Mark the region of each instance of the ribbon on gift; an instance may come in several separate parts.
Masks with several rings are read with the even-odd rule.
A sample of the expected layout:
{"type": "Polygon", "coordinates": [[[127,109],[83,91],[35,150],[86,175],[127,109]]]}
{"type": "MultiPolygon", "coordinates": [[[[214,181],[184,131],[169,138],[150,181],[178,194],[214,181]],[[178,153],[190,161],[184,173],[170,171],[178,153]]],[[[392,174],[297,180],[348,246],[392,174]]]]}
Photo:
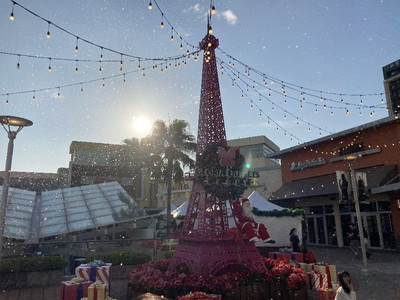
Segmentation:
{"type": "Polygon", "coordinates": [[[106,300],[107,295],[107,291],[106,284],[103,284],[100,280],[91,284],[88,289],[88,300],[106,300]]]}
{"type": "Polygon", "coordinates": [[[331,275],[330,266],[326,264],[320,264],[322,263],[314,265],[314,270],[318,270],[318,272],[322,274],[326,274],[327,278],[327,286],[328,288],[332,288],[332,280],[331,275]]]}

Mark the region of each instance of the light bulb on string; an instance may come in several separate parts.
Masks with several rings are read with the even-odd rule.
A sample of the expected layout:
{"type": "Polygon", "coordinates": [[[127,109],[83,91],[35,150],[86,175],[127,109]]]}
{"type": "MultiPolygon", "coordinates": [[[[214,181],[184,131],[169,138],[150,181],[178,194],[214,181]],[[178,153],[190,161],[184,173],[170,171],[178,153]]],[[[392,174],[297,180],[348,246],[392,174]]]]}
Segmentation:
{"type": "Polygon", "coordinates": [[[48,21],[48,30],[46,34],[46,38],[50,39],[51,37],[50,30],[50,26],[51,22],[49,21],[48,21]]]}
{"type": "Polygon", "coordinates": [[[123,83],[126,83],[126,74],[124,72],[123,77],[123,83]]]}
{"type": "Polygon", "coordinates": [[[327,109],[327,105],[325,103],[323,107],[325,109],[327,109]]]}
{"type": "Polygon", "coordinates": [[[174,41],[174,37],[173,34],[174,30],[172,26],[171,30],[171,34],[170,41],[173,42],[174,41]]]}
{"type": "Polygon", "coordinates": [[[323,102],[324,100],[324,99],[321,94],[320,101],[323,102]]]}
{"type": "Polygon", "coordinates": [[[361,94],[360,96],[360,103],[362,106],[363,102],[363,101],[361,97],[363,96],[361,94]]]}
{"type": "Polygon", "coordinates": [[[103,78],[102,88],[105,88],[106,86],[105,82],[105,78],[103,78]]]}
{"type": "Polygon", "coordinates": [[[383,98],[381,98],[381,102],[383,105],[384,102],[383,98]]]}
{"type": "Polygon", "coordinates": [[[99,60],[102,61],[104,60],[103,51],[103,47],[101,47],[101,54],[99,60]]]}
{"type": "Polygon", "coordinates": [[[5,104],[9,104],[9,95],[8,93],[6,99],[5,104]]]}
{"type": "Polygon", "coordinates": [[[346,110],[346,116],[350,115],[349,114],[349,110],[347,108],[346,110]]]}
{"type": "Polygon", "coordinates": [[[49,58],[49,61],[48,72],[51,72],[52,71],[51,62],[51,58],[49,58]]]}
{"type": "Polygon", "coordinates": [[[161,20],[160,27],[162,30],[165,26],[163,20],[164,16],[163,12],[161,15],[161,20]]]}
{"type": "Polygon", "coordinates": [[[59,88],[58,86],[58,89],[57,98],[61,98],[60,86],[59,88]]]}
{"type": "Polygon", "coordinates": [[[78,67],[78,60],[76,60],[76,65],[75,70],[76,74],[79,70],[78,67]]]}
{"type": "Polygon", "coordinates": [[[79,37],[77,37],[76,40],[76,46],[74,50],[75,53],[78,53],[79,51],[78,43],[79,41],[79,37]]]}
{"type": "Polygon", "coordinates": [[[140,71],[141,70],[140,61],[139,59],[138,61],[138,65],[137,70],[140,71]]]}
{"type": "Polygon", "coordinates": [[[182,50],[183,50],[182,39],[182,37],[180,37],[180,45],[179,49],[182,50]]]}
{"type": "Polygon", "coordinates": [[[213,32],[212,26],[210,25],[209,24],[208,33],[210,34],[214,33],[213,32]]]}
{"type": "Polygon", "coordinates": [[[213,15],[217,13],[217,12],[214,5],[212,5],[211,11],[211,15],[212,13],[213,15]]]}
{"type": "Polygon", "coordinates": [[[152,7],[152,2],[150,1],[148,5],[148,9],[151,10],[152,10],[153,6],[152,7]]]}
{"type": "Polygon", "coordinates": [[[82,83],[81,86],[80,93],[83,93],[84,92],[83,85],[82,83]]]}
{"type": "Polygon", "coordinates": [[[18,69],[20,69],[20,55],[18,55],[18,61],[16,67],[18,69]]]}
{"type": "MultiPolygon", "coordinates": [[[[190,55],[190,51],[188,49],[186,52],[187,57],[188,56],[190,55]]],[[[195,59],[195,58],[194,57],[194,59],[195,59]]]]}
{"type": "Polygon", "coordinates": [[[35,101],[36,100],[35,91],[33,91],[32,101],[35,101]]]}
{"type": "Polygon", "coordinates": [[[101,59],[99,62],[99,72],[101,73],[103,71],[102,66],[101,59]]]}
{"type": "Polygon", "coordinates": [[[14,19],[14,12],[15,2],[13,2],[12,10],[10,16],[9,15],[9,20],[14,21],[15,17],[14,19]]]}

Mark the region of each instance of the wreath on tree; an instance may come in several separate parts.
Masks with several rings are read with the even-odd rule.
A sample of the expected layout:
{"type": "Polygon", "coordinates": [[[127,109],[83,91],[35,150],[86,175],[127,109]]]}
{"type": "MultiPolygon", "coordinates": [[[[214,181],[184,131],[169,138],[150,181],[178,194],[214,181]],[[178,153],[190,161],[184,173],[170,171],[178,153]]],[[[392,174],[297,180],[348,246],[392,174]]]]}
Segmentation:
{"type": "Polygon", "coordinates": [[[196,180],[201,181],[206,192],[210,194],[213,198],[221,200],[230,200],[239,198],[250,184],[250,179],[246,177],[241,177],[242,165],[245,160],[238,148],[232,148],[225,146],[216,144],[207,147],[198,157],[196,163],[196,168],[199,172],[196,172],[196,180]]]}

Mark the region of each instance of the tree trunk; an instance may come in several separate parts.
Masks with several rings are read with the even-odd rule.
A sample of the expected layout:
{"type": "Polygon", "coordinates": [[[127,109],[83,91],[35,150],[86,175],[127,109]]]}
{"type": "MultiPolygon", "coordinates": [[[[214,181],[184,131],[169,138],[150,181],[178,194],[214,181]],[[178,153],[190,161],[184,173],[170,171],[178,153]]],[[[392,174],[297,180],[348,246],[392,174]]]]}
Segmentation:
{"type": "Polygon", "coordinates": [[[170,223],[171,217],[171,203],[172,191],[171,193],[172,187],[172,164],[173,162],[171,158],[168,158],[167,165],[167,176],[166,180],[167,188],[167,213],[166,217],[167,227],[167,238],[169,238],[171,233],[171,221],[170,223]]]}

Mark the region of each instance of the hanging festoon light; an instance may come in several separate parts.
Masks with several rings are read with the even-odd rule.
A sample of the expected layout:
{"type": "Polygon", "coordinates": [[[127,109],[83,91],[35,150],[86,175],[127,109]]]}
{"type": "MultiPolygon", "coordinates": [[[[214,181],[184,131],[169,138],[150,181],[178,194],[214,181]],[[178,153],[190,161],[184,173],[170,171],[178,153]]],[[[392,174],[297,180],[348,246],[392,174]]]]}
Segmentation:
{"type": "Polygon", "coordinates": [[[78,64],[78,60],[76,60],[75,72],[77,73],[79,71],[78,64]]]}
{"type": "Polygon", "coordinates": [[[18,61],[16,67],[18,69],[20,69],[20,55],[18,55],[18,61]]]}
{"type": "Polygon", "coordinates": [[[5,104],[9,104],[9,93],[8,95],[7,93],[6,98],[5,104]]]}
{"type": "Polygon", "coordinates": [[[161,20],[160,27],[162,30],[165,26],[163,21],[164,17],[164,16],[163,12],[161,15],[161,20]]]}
{"type": "Polygon", "coordinates": [[[212,13],[213,15],[217,13],[216,9],[214,5],[212,5],[211,11],[211,15],[212,13]]]}
{"type": "Polygon", "coordinates": [[[148,5],[148,9],[151,10],[152,10],[153,6],[151,0],[148,5]]]}
{"type": "Polygon", "coordinates": [[[81,86],[80,93],[83,93],[84,92],[83,85],[82,83],[81,86]]]}
{"type": "Polygon", "coordinates": [[[121,53],[120,66],[120,72],[124,71],[123,70],[123,64],[124,66],[123,60],[123,56],[121,53]]]}
{"type": "Polygon", "coordinates": [[[173,42],[174,40],[173,31],[174,33],[174,29],[172,26],[171,30],[171,34],[170,41],[173,42]]]}
{"type": "Polygon", "coordinates": [[[51,22],[49,21],[48,21],[48,30],[46,34],[46,38],[50,39],[51,37],[50,30],[50,26],[51,22]]]}
{"type": "Polygon", "coordinates": [[[138,61],[138,65],[137,70],[140,71],[141,70],[140,61],[139,59],[138,61]]]}
{"type": "Polygon", "coordinates": [[[32,101],[35,101],[36,100],[35,91],[35,89],[33,92],[32,101]]]}
{"type": "Polygon", "coordinates": [[[61,94],[60,87],[58,87],[58,89],[57,98],[61,98],[61,94]]]}
{"type": "Polygon", "coordinates": [[[48,72],[51,72],[52,71],[51,62],[51,58],[49,58],[49,61],[48,72]]]}
{"type": "Polygon", "coordinates": [[[79,41],[79,37],[77,37],[76,40],[76,46],[74,50],[75,53],[78,53],[79,51],[78,43],[79,41]]]}
{"type": "Polygon", "coordinates": [[[103,51],[103,47],[101,47],[101,54],[99,60],[102,61],[104,60],[103,51]]]}
{"type": "Polygon", "coordinates": [[[9,15],[9,20],[14,21],[15,17],[14,19],[14,12],[15,2],[13,2],[12,10],[10,16],[9,15]]]}
{"type": "Polygon", "coordinates": [[[213,33],[213,30],[211,25],[209,25],[208,33],[211,34],[213,33]]]}
{"type": "Polygon", "coordinates": [[[180,37],[180,45],[179,49],[182,50],[183,48],[182,41],[182,37],[180,37]]]}
{"type": "Polygon", "coordinates": [[[100,59],[99,64],[99,72],[101,73],[103,71],[102,66],[102,62],[100,59]]]}

